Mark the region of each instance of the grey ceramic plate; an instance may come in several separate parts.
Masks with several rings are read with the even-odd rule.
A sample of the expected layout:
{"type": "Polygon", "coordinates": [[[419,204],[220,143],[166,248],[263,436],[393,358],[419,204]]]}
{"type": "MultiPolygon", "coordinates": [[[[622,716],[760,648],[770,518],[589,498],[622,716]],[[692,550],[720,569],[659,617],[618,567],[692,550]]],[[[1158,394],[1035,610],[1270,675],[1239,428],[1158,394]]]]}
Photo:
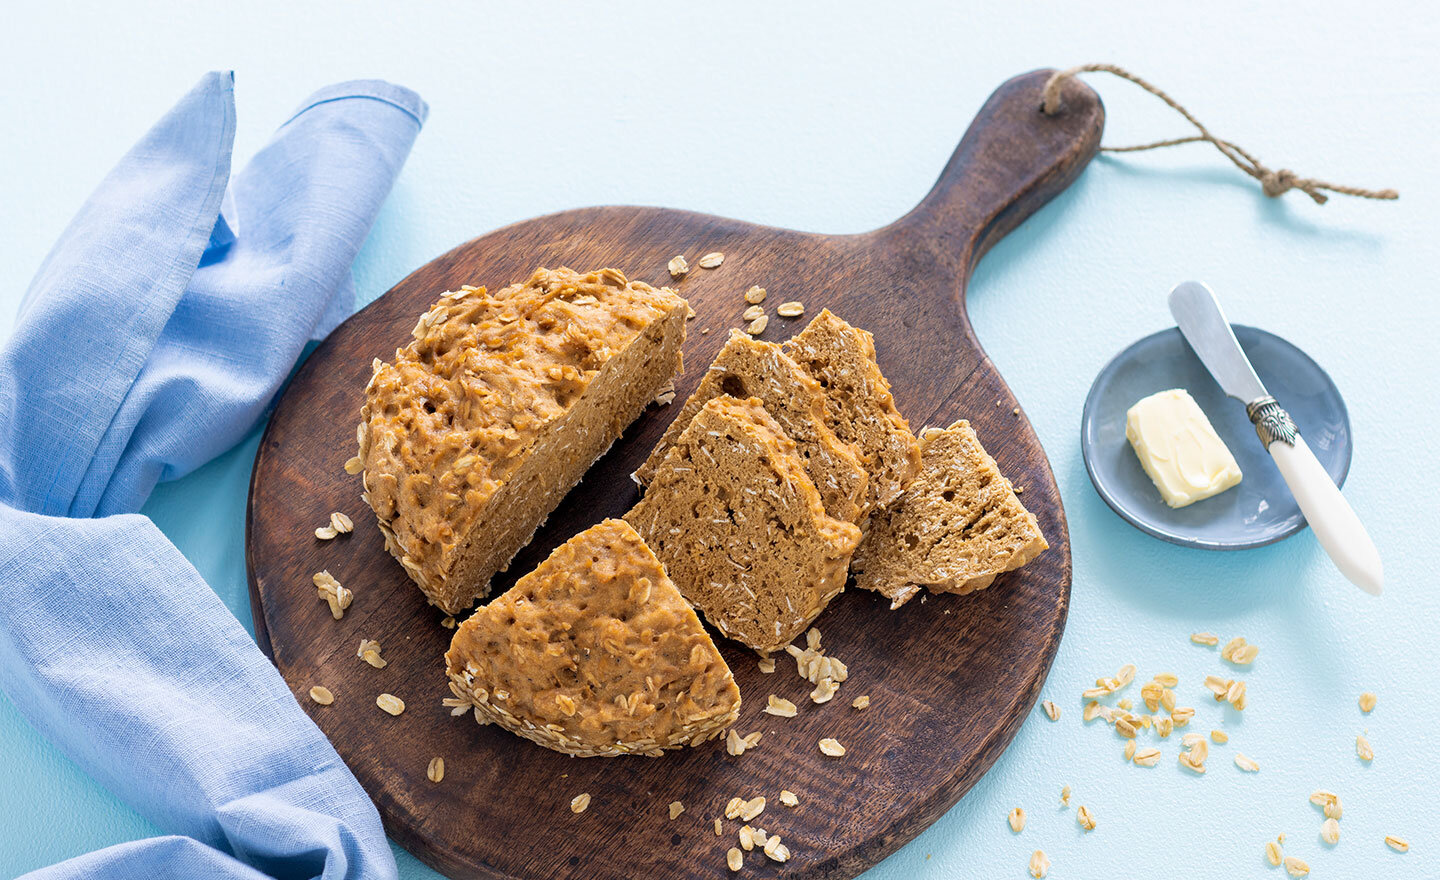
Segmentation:
{"type": "MultiPolygon", "coordinates": [[[[1119,354],[1098,375],[1086,400],[1082,421],[1082,454],[1095,490],[1121,517],[1148,534],[1179,544],[1209,549],[1243,549],[1265,545],[1292,535],[1306,524],[1280,474],[1259,441],[1241,403],[1226,397],[1184,340],[1177,327],[1145,337],[1119,354]],[[1138,461],[1125,436],[1126,412],[1140,398],[1169,388],[1184,388],[1192,395],[1234,455],[1243,473],[1242,483],[1228,491],[1178,510],[1168,507],[1138,461]]],[[[1338,485],[1343,485],[1351,459],[1351,432],[1346,406],[1330,377],[1307,354],[1272,333],[1241,325],[1231,326],[1265,387],[1292,416],[1315,455],[1338,485]]]]}

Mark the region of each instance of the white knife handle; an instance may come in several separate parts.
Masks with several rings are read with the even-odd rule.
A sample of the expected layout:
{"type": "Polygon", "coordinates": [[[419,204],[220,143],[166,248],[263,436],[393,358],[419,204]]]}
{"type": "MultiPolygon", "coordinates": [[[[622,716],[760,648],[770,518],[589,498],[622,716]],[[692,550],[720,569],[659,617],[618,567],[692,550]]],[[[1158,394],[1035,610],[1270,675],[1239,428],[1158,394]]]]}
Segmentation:
{"type": "Polygon", "coordinates": [[[1293,446],[1278,440],[1269,444],[1268,449],[1317,539],[1343,575],[1366,592],[1379,596],[1383,585],[1383,566],[1377,550],[1364,527],[1340,491],[1301,436],[1295,435],[1293,446]]]}

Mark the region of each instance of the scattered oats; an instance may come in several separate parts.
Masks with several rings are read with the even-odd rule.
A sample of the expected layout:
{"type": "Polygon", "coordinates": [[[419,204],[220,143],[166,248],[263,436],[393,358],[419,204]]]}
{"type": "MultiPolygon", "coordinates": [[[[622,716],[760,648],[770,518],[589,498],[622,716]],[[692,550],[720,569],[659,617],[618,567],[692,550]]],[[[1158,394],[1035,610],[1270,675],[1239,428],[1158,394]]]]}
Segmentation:
{"type": "Polygon", "coordinates": [[[1409,846],[1408,841],[1397,836],[1389,835],[1385,835],[1384,842],[1392,849],[1400,853],[1408,852],[1409,846]]]}
{"type": "Polygon", "coordinates": [[[701,329],[701,335],[707,335],[710,331],[710,327],[706,327],[701,329]]]}
{"type": "Polygon", "coordinates": [[[1116,689],[1128,684],[1133,681],[1136,671],[1136,667],[1132,664],[1127,664],[1120,669],[1116,679],[1118,682],[1116,689]]]}
{"type": "Polygon", "coordinates": [[[1205,770],[1203,763],[1195,761],[1189,752],[1181,752],[1178,759],[1180,765],[1198,774],[1204,774],[1205,770]]]}
{"type": "Polygon", "coordinates": [[[405,710],[405,704],[401,699],[389,693],[383,693],[376,698],[377,706],[392,716],[398,716],[405,710]]]}
{"type": "Polygon", "coordinates": [[[819,704],[825,703],[832,699],[838,688],[838,686],[834,680],[828,677],[820,679],[815,688],[811,693],[810,697],[814,703],[819,704]]]}
{"type": "Polygon", "coordinates": [[[771,674],[775,672],[776,666],[776,662],[773,658],[767,657],[759,660],[757,665],[760,671],[765,674],[771,674]]]}
{"type": "Polygon", "coordinates": [[[776,311],[779,316],[786,318],[792,318],[801,316],[804,312],[804,305],[798,301],[789,301],[778,306],[776,311]]]}
{"type": "Polygon", "coordinates": [[[688,260],[682,255],[677,255],[671,259],[667,265],[668,272],[674,278],[679,278],[688,273],[689,269],[688,260]]]}
{"type": "Polygon", "coordinates": [[[1133,739],[1136,735],[1137,731],[1134,725],[1127,718],[1117,718],[1115,722],[1115,731],[1122,736],[1133,739]]]}
{"type": "Polygon", "coordinates": [[[1324,815],[1329,818],[1338,819],[1342,818],[1343,814],[1343,808],[1340,800],[1337,795],[1333,800],[1325,805],[1323,809],[1324,815]]]}
{"type": "Polygon", "coordinates": [[[1246,640],[1242,637],[1236,637],[1227,643],[1220,651],[1220,656],[1224,659],[1233,662],[1237,652],[1245,648],[1247,644],[1246,640]]]}
{"type": "Polygon", "coordinates": [[[739,818],[746,822],[748,822],[762,813],[766,806],[766,798],[763,796],[758,796],[743,803],[739,812],[739,818]]]}
{"type": "Polygon", "coordinates": [[[1128,740],[1124,749],[1124,759],[1128,762],[1133,758],[1136,752],[1136,744],[1134,740],[1128,740]]]}
{"type": "Polygon", "coordinates": [[[745,302],[753,305],[763,303],[766,298],[767,293],[766,289],[756,285],[751,287],[744,293],[744,298],[745,302]]]}
{"type": "Polygon", "coordinates": [[[354,456],[347,460],[343,468],[347,474],[354,475],[359,474],[364,468],[363,460],[358,456],[354,456]]]}
{"type": "Polygon", "coordinates": [[[745,328],[745,332],[752,336],[757,336],[763,333],[768,324],[768,316],[762,314],[749,323],[745,328]]]}
{"type": "Polygon", "coordinates": [[[444,759],[436,755],[429,763],[427,769],[427,778],[433,783],[438,783],[443,780],[445,769],[444,759]]]}
{"type": "Polygon", "coordinates": [[[1201,734],[1192,732],[1182,736],[1182,743],[1187,747],[1192,747],[1204,739],[1201,734]]]}
{"type": "Polygon", "coordinates": [[[763,847],[768,840],[766,831],[762,828],[754,828],[752,833],[753,835],[753,840],[756,845],[763,847]]]}
{"type": "Polygon", "coordinates": [[[724,812],[725,819],[733,819],[738,818],[746,803],[745,799],[737,796],[731,799],[728,803],[724,812]]]}
{"type": "Polygon", "coordinates": [[[1256,772],[1260,769],[1258,763],[1253,759],[1242,753],[1236,753],[1233,760],[1236,766],[1243,771],[1252,773],[1256,772]]]}
{"type": "Polygon", "coordinates": [[[1061,716],[1061,712],[1060,707],[1050,700],[1045,700],[1042,704],[1043,710],[1052,722],[1058,721],[1061,716]]]}
{"type": "Polygon", "coordinates": [[[870,697],[867,695],[860,695],[852,703],[852,707],[858,710],[866,709],[870,704],[870,697]]]}
{"type": "Polygon", "coordinates": [[[683,813],[685,809],[683,805],[680,801],[675,801],[670,803],[668,808],[669,814],[669,818],[673,820],[683,813]]]}
{"type": "Polygon", "coordinates": [[[1100,716],[1102,708],[1101,704],[1094,700],[1091,700],[1085,705],[1082,716],[1085,722],[1091,721],[1100,716]]]}
{"type": "Polygon", "coordinates": [[[1117,701],[1117,707],[1127,711],[1133,709],[1133,701],[1128,698],[1125,698],[1117,701]]]}
{"type": "Polygon", "coordinates": [[[743,855],[739,848],[732,847],[727,851],[726,858],[727,865],[731,871],[738,872],[743,867],[744,861],[743,855]]]}
{"type": "Polygon", "coordinates": [[[1234,684],[1233,680],[1224,679],[1214,675],[1207,675],[1203,683],[1206,689],[1210,691],[1217,701],[1223,701],[1229,688],[1234,684]]]}
{"type": "Polygon", "coordinates": [[[723,835],[723,824],[721,818],[716,818],[714,821],[714,831],[716,836],[719,837],[723,835]]]}
{"type": "Polygon", "coordinates": [[[1193,761],[1202,764],[1208,759],[1208,743],[1203,739],[1190,746],[1190,754],[1193,761]]]}
{"type": "Polygon", "coordinates": [[[1243,710],[1245,704],[1246,684],[1243,680],[1237,680],[1230,685],[1225,694],[1225,701],[1228,702],[1238,710],[1243,710]]]}
{"type": "Polygon", "coordinates": [[[1173,723],[1175,727],[1182,727],[1188,724],[1193,717],[1195,710],[1191,707],[1179,707],[1170,712],[1170,719],[1173,723]]]}
{"type": "Polygon", "coordinates": [[[1077,821],[1087,832],[1093,830],[1096,826],[1096,822],[1092,812],[1088,807],[1081,805],[1077,811],[1077,821]]]}
{"type": "Polygon", "coordinates": [[[456,627],[457,623],[453,616],[448,616],[442,619],[441,624],[442,627],[448,629],[453,629],[456,627]]]}
{"type": "Polygon", "coordinates": [[[1333,792],[1325,790],[1316,790],[1309,796],[1309,800],[1313,805],[1323,808],[1339,799],[1333,792]]]}
{"type": "Polygon", "coordinates": [[[745,745],[747,749],[754,748],[760,741],[763,735],[761,731],[755,731],[742,737],[742,741],[745,745]]]}
{"type": "Polygon", "coordinates": [[[1050,860],[1042,850],[1035,850],[1029,862],[1029,871],[1031,876],[1037,880],[1046,876],[1051,864],[1050,860]]]}
{"type": "Polygon", "coordinates": [[[755,844],[754,833],[754,829],[748,824],[741,827],[738,832],[738,838],[741,849],[747,852],[753,850],[755,844]]]}
{"type": "Polygon", "coordinates": [[[1264,850],[1267,860],[1272,866],[1281,866],[1283,859],[1283,852],[1280,844],[1275,841],[1270,841],[1266,843],[1264,850]]]}
{"type": "Polygon", "coordinates": [[[1367,738],[1363,734],[1356,737],[1356,752],[1358,757],[1362,760],[1368,762],[1373,760],[1374,754],[1373,749],[1367,738]]]}
{"type": "Polygon", "coordinates": [[[1228,659],[1231,662],[1237,665],[1251,665],[1258,656],[1259,646],[1252,644],[1247,644],[1234,651],[1228,659]]]}
{"type": "Polygon", "coordinates": [[[573,813],[578,814],[584,812],[590,804],[592,796],[588,793],[583,793],[574,797],[570,803],[570,809],[573,813]]]}
{"type": "Polygon", "coordinates": [[[846,752],[845,748],[834,738],[824,738],[819,741],[819,748],[822,753],[831,757],[838,757],[843,756],[846,752]]]}
{"type": "Polygon", "coordinates": [[[1161,756],[1161,751],[1157,748],[1151,747],[1148,747],[1137,750],[1133,759],[1136,765],[1147,767],[1155,767],[1161,756]]]}
{"type": "Polygon", "coordinates": [[[1062,787],[1060,798],[1060,802],[1062,806],[1068,806],[1071,794],[1071,788],[1068,784],[1062,787]]]}
{"type": "Polygon", "coordinates": [[[794,717],[797,713],[797,707],[791,701],[778,697],[774,694],[770,694],[767,701],[767,704],[763,711],[769,714],[780,717],[794,717]]]}
{"type": "Polygon", "coordinates": [[[1154,676],[1153,680],[1164,687],[1173,688],[1178,685],[1178,677],[1170,673],[1162,673],[1154,676]]]}
{"type": "Polygon", "coordinates": [[[1176,699],[1175,692],[1170,688],[1166,687],[1162,687],[1160,694],[1159,701],[1161,705],[1165,710],[1173,713],[1176,707],[1176,699]]]}
{"type": "Polygon", "coordinates": [[[1098,697],[1108,696],[1112,691],[1109,687],[1098,686],[1086,690],[1082,692],[1082,698],[1086,699],[1090,699],[1098,697]]]}
{"type": "Polygon", "coordinates": [[[780,800],[782,804],[788,807],[795,807],[799,804],[798,796],[794,793],[788,790],[782,790],[780,794],[780,800]]]}
{"type": "Polygon", "coordinates": [[[698,260],[697,265],[703,269],[711,269],[718,268],[723,262],[725,258],[724,254],[720,252],[711,252],[704,255],[698,260]]]}
{"type": "Polygon", "coordinates": [[[1173,731],[1175,724],[1173,717],[1162,717],[1155,718],[1154,725],[1156,733],[1160,738],[1168,738],[1173,731]]]}
{"type": "Polygon", "coordinates": [[[1025,825],[1026,817],[1025,811],[1019,807],[1014,807],[1008,815],[1008,822],[1012,831],[1018,833],[1022,831],[1025,825]]]}
{"type": "Polygon", "coordinates": [[[1292,856],[1288,856],[1283,859],[1283,864],[1287,872],[1293,877],[1302,877],[1308,875],[1309,871],[1309,865],[1300,859],[1292,856]]]}
{"type": "Polygon", "coordinates": [[[1212,647],[1218,644],[1219,640],[1218,636],[1207,632],[1191,633],[1190,639],[1193,643],[1212,647]]]}
{"type": "Polygon", "coordinates": [[[330,540],[336,537],[338,533],[334,527],[329,525],[325,525],[314,530],[315,537],[320,540],[330,540]]]}
{"type": "Polygon", "coordinates": [[[346,534],[353,531],[353,521],[345,513],[338,512],[332,512],[330,520],[332,528],[339,534],[346,534]]]}
{"type": "Polygon", "coordinates": [[[337,620],[343,618],[343,613],[350,605],[353,599],[353,594],[339,583],[327,570],[323,570],[312,576],[312,581],[317,589],[318,597],[328,604],[333,618],[337,620]]]}
{"type": "Polygon", "coordinates": [[[1229,737],[1224,731],[1217,729],[1213,729],[1210,733],[1210,737],[1212,741],[1218,744],[1224,744],[1228,742],[1229,737]]]}
{"type": "Polygon", "coordinates": [[[381,644],[377,641],[362,638],[356,656],[375,668],[385,668],[388,662],[381,657],[381,644]]]}
{"type": "Polygon", "coordinates": [[[765,842],[763,846],[763,851],[766,856],[772,860],[778,862],[785,862],[790,856],[790,852],[788,848],[781,843],[781,839],[779,835],[772,835],[765,842]]]}
{"type": "Polygon", "coordinates": [[[1333,845],[1338,843],[1340,836],[1340,829],[1338,821],[1333,818],[1327,818],[1322,824],[1320,833],[1323,840],[1328,844],[1333,845]]]}
{"type": "Polygon", "coordinates": [[[1021,412],[1020,408],[1017,406],[1012,409],[1012,415],[1018,417],[1021,412]]]}
{"type": "Polygon", "coordinates": [[[729,754],[733,756],[738,756],[743,755],[746,747],[743,741],[733,726],[728,732],[726,736],[726,749],[729,754]]]}
{"type": "Polygon", "coordinates": [[[334,695],[329,689],[323,686],[317,685],[309,688],[309,697],[316,703],[320,705],[331,705],[334,701],[334,695]]]}
{"type": "Polygon", "coordinates": [[[754,321],[766,313],[762,305],[752,305],[745,309],[741,316],[743,321],[754,321]]]}
{"type": "Polygon", "coordinates": [[[1371,712],[1374,708],[1377,702],[1377,696],[1372,692],[1365,692],[1360,695],[1359,700],[1359,706],[1362,712],[1367,713],[1371,712]]]}

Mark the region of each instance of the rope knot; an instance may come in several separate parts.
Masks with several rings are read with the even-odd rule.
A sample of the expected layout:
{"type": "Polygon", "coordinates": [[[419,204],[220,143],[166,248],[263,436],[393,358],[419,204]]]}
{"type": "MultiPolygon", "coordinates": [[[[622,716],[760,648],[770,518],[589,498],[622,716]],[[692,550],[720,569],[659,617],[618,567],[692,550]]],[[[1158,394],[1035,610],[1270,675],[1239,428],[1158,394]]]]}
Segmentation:
{"type": "Polygon", "coordinates": [[[1260,180],[1264,193],[1271,197],[1278,197],[1295,187],[1296,175],[1288,169],[1281,169],[1277,171],[1271,171],[1267,169],[1260,175],[1260,180]]]}

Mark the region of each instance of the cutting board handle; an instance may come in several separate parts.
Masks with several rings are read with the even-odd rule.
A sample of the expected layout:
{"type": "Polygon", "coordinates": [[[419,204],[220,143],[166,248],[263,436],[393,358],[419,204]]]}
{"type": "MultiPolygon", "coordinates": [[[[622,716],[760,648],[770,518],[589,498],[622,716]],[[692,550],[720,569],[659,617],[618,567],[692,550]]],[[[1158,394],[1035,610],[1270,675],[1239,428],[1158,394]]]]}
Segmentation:
{"type": "Polygon", "coordinates": [[[909,214],[877,233],[909,247],[923,246],[942,262],[951,263],[959,278],[965,278],[983,253],[1076,179],[1098,150],[1104,123],[1104,109],[1097,93],[1074,77],[1062,84],[1062,108],[1053,116],[1041,112],[1041,91],[1054,70],[1038,70],[1015,77],[999,87],[981,108],[930,192],[909,214]]]}

